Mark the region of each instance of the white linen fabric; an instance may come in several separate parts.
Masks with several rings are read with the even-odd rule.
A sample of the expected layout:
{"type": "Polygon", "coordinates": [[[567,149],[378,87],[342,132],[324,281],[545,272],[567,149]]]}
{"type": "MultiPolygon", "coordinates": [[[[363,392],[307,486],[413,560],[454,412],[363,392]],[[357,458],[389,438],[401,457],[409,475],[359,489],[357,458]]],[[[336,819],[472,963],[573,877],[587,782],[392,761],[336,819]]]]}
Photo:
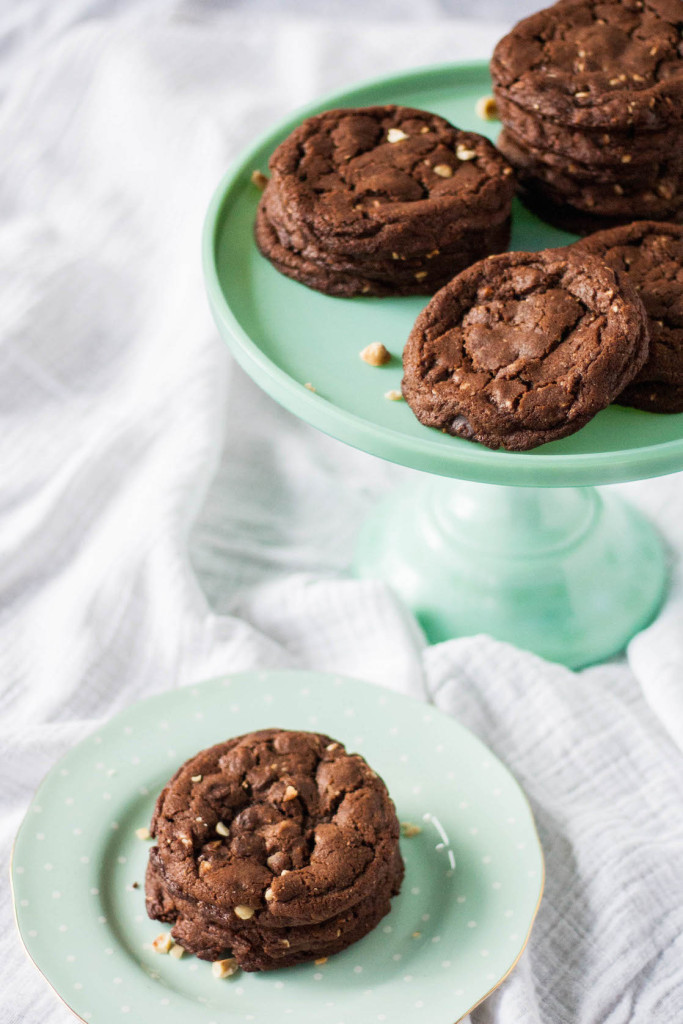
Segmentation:
{"type": "MultiPolygon", "coordinates": [[[[472,729],[506,762],[530,795],[547,858],[547,888],[528,950],[505,985],[471,1015],[473,1024],[674,1024],[683,1012],[683,593],[678,569],[683,542],[683,478],[676,476],[621,488],[656,520],[670,547],[675,587],[657,622],[633,640],[627,656],[577,674],[480,635],[428,647],[412,617],[382,584],[346,578],[357,527],[376,499],[412,473],[352,450],[297,421],[260,392],[231,361],[208,316],[199,263],[200,226],[211,191],[238,150],[292,108],[325,92],[376,74],[432,62],[486,56],[507,25],[458,19],[458,13],[520,16],[517,4],[391,4],[241,4],[26,0],[0,9],[0,323],[0,545],[0,849],[5,880],[11,843],[32,792],[55,759],[102,721],[138,698],[228,671],[282,666],[340,671],[431,701],[472,729]]],[[[6,1024],[59,1024],[72,1019],[25,957],[14,931],[8,886],[0,894],[0,991],[6,1024]]]]}

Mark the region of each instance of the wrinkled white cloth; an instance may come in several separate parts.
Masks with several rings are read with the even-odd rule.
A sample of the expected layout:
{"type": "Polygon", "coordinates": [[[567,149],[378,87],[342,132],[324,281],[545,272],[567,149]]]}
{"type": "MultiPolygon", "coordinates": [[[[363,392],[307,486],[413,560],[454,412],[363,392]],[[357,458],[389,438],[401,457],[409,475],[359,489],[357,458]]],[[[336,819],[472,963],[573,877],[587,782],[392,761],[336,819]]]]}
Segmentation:
{"type": "MultiPolygon", "coordinates": [[[[56,759],[100,722],[141,697],[228,671],[257,667],[334,669],[432,701],[475,731],[513,771],[531,798],[547,860],[547,890],[528,949],[506,984],[471,1015],[473,1024],[675,1024],[683,1014],[683,596],[678,567],[683,544],[683,478],[676,476],[621,488],[657,522],[670,547],[675,586],[659,619],[632,642],[627,656],[577,674],[485,637],[467,637],[429,648],[411,616],[382,584],[345,578],[357,529],[375,500],[412,474],[346,447],[296,420],[259,391],[231,361],[209,318],[198,259],[201,222],[211,191],[238,150],[297,105],[371,75],[433,62],[487,56],[505,24],[457,20],[458,5],[425,3],[418,21],[414,4],[307,5],[297,13],[287,4],[154,3],[27,0],[0,10],[0,418],[0,847],[5,877],[11,842],[33,790],[56,759]]],[[[6,1024],[63,1024],[72,1019],[20,950],[6,884],[0,893],[0,990],[6,1024]]]]}

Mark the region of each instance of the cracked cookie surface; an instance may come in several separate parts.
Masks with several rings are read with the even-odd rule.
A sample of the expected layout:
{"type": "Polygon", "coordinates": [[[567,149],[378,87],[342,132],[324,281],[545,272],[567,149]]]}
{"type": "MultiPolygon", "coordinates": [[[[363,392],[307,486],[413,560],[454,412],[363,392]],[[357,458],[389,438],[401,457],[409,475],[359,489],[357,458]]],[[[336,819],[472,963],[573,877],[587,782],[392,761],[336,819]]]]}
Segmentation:
{"type": "Polygon", "coordinates": [[[638,292],[649,319],[650,347],[648,359],[634,380],[616,400],[620,403],[656,412],[683,412],[683,225],[650,221],[638,221],[622,227],[596,233],[575,244],[572,248],[599,256],[619,273],[625,273],[638,292]]]}
{"type": "Polygon", "coordinates": [[[562,124],[591,128],[629,127],[658,130],[683,121],[683,63],[679,49],[683,27],[683,4],[678,0],[564,0],[519,22],[497,45],[490,63],[496,96],[562,124]]]}
{"type": "Polygon", "coordinates": [[[513,252],[491,257],[468,268],[437,293],[418,318],[404,350],[403,394],[420,422],[497,449],[525,450],[575,432],[616,397],[633,378],[648,355],[648,338],[645,312],[632,284],[596,257],[560,248],[536,253],[513,252]]]}
{"type": "Polygon", "coordinates": [[[312,287],[335,294],[383,294],[430,293],[469,261],[505,247],[514,185],[512,169],[487,138],[457,129],[440,116],[411,108],[388,106],[333,110],[307,119],[275,150],[268,164],[272,175],[259,204],[255,233],[260,250],[280,271],[312,287]]]}
{"type": "Polygon", "coordinates": [[[174,922],[173,936],[186,948],[208,959],[219,959],[228,947],[244,969],[257,970],[286,965],[337,951],[369,931],[388,910],[390,897],[398,891],[403,871],[398,844],[399,827],[393,804],[381,779],[358,754],[348,754],[340,743],[319,734],[270,729],[238,737],[197,754],[180,768],[158,799],[150,828],[158,843],[151,851],[146,883],[147,910],[151,917],[174,922]]]}

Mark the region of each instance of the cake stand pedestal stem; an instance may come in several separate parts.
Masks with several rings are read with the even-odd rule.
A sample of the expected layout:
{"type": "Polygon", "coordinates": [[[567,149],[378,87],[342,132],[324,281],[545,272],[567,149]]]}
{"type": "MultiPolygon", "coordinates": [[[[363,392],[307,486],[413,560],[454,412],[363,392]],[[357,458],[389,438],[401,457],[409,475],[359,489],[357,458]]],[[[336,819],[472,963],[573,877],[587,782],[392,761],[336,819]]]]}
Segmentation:
{"type": "Polygon", "coordinates": [[[575,669],[601,660],[621,652],[633,635],[652,620],[663,600],[667,581],[665,553],[656,531],[643,515],[608,489],[581,488],[521,488],[456,481],[430,476],[421,484],[394,492],[375,509],[361,531],[353,569],[356,576],[382,579],[391,585],[415,613],[431,643],[483,632],[575,669]]]}

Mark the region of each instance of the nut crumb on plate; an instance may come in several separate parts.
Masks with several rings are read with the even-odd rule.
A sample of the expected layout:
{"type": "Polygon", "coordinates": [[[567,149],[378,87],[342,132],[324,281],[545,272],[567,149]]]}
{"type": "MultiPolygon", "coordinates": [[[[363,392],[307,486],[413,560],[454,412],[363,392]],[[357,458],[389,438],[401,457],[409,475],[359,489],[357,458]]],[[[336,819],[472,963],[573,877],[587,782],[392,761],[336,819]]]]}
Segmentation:
{"type": "Polygon", "coordinates": [[[420,826],[414,824],[409,822],[402,822],[400,826],[400,831],[402,836],[410,838],[420,834],[422,830],[420,826]]]}
{"type": "Polygon", "coordinates": [[[475,111],[478,116],[484,120],[493,121],[499,119],[496,101],[493,96],[484,96],[479,99],[475,106],[475,111]]]}
{"type": "Polygon", "coordinates": [[[268,177],[259,170],[253,170],[251,177],[251,181],[254,186],[261,190],[265,188],[269,180],[268,177]]]}
{"type": "Polygon", "coordinates": [[[234,975],[239,969],[237,962],[234,958],[226,958],[226,959],[214,961],[212,964],[212,972],[213,976],[220,979],[234,975]]]}
{"type": "Polygon", "coordinates": [[[146,827],[142,827],[137,829],[136,829],[135,833],[138,839],[142,840],[146,840],[151,838],[150,830],[146,827]]]}
{"type": "Polygon", "coordinates": [[[398,401],[402,400],[403,396],[400,390],[395,389],[391,389],[384,393],[385,399],[392,401],[398,401]]]}
{"type": "Polygon", "coordinates": [[[362,360],[372,366],[381,366],[387,364],[391,359],[391,355],[382,342],[372,342],[362,349],[359,355],[362,360]]]}
{"type": "Polygon", "coordinates": [[[161,954],[167,954],[173,945],[173,940],[169,932],[161,933],[152,941],[152,947],[155,952],[161,954]]]}

